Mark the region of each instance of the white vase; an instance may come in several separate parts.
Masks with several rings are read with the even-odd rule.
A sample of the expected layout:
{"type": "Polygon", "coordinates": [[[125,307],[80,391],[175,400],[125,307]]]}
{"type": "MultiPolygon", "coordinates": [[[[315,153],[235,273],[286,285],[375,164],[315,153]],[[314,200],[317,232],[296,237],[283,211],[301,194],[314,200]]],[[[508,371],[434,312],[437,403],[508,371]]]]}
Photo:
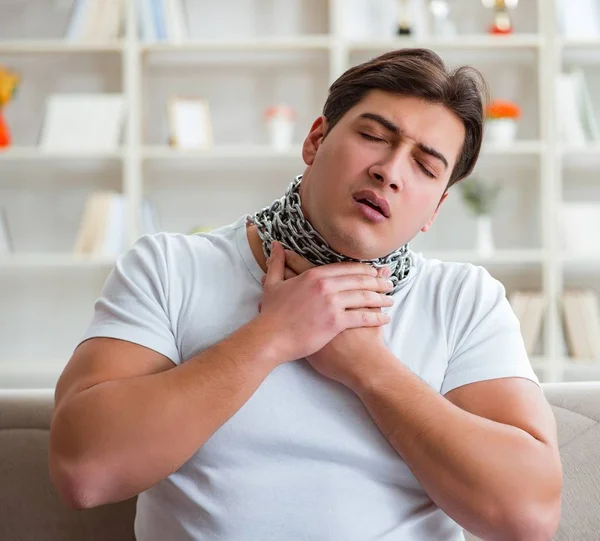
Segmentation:
{"type": "Polygon", "coordinates": [[[267,127],[269,142],[274,149],[281,152],[289,150],[291,147],[293,142],[294,128],[294,121],[288,117],[281,115],[283,116],[273,116],[267,120],[267,127]]]}
{"type": "Polygon", "coordinates": [[[491,217],[486,215],[481,215],[476,217],[476,250],[479,255],[484,256],[491,256],[495,251],[491,217]]]}
{"type": "Polygon", "coordinates": [[[498,119],[487,119],[485,129],[486,133],[485,135],[487,142],[498,145],[507,145],[511,144],[515,141],[518,125],[516,120],[509,118],[500,118],[498,119]]]}

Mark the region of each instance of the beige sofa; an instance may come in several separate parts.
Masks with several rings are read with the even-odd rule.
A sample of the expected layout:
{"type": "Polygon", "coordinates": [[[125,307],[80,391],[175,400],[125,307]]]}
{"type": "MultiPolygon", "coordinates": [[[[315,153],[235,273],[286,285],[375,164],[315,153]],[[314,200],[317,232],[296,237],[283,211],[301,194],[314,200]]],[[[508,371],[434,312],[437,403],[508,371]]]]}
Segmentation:
{"type": "MultiPolygon", "coordinates": [[[[134,500],[84,511],[69,510],[60,500],[49,480],[47,460],[48,430],[52,407],[52,398],[50,392],[0,391],[0,541],[118,541],[133,540],[134,500]]],[[[567,541],[594,541],[600,538],[600,383],[547,384],[544,391],[552,406],[558,422],[560,443],[565,475],[562,521],[556,539],[567,541]]]]}

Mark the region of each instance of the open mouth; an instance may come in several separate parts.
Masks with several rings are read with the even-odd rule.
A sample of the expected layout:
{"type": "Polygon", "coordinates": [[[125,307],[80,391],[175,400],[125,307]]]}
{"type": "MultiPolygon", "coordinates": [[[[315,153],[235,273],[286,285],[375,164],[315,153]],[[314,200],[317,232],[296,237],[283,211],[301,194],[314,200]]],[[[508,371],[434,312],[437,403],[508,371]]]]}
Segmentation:
{"type": "Polygon", "coordinates": [[[368,199],[363,198],[361,199],[357,199],[357,202],[368,206],[380,213],[382,216],[386,216],[385,215],[381,208],[375,203],[368,200],[368,199]]]}

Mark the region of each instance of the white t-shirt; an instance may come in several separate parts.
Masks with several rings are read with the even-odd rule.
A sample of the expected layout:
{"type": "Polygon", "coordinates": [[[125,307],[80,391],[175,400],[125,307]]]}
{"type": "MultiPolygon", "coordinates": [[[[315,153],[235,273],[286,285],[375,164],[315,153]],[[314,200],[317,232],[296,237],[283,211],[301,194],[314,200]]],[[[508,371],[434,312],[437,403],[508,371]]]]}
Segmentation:
{"type": "MultiPolygon", "coordinates": [[[[138,497],[135,531],[138,541],[327,541],[338,540],[351,541],[462,541],[462,529],[431,501],[409,469],[375,425],[359,398],[346,387],[316,373],[304,359],[277,366],[243,407],[212,436],[179,470],[138,497]]],[[[96,304],[94,318],[84,338],[112,337],[140,344],[165,355],[178,365],[223,339],[257,316],[263,273],[250,250],[244,217],[209,234],[159,234],[143,237],[116,264],[96,304]]],[[[479,266],[429,260],[416,253],[414,269],[395,296],[391,322],[385,327],[385,343],[398,359],[442,394],[462,385],[488,379],[519,376],[538,382],[529,362],[520,333],[519,323],[509,305],[502,285],[479,266]]]]}

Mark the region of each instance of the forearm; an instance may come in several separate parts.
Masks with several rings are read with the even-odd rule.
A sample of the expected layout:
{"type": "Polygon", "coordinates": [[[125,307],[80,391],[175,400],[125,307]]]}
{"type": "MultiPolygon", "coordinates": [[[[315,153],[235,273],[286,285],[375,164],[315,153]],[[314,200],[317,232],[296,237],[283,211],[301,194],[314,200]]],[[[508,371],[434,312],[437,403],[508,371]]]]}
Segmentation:
{"type": "Polygon", "coordinates": [[[64,400],[57,408],[52,422],[50,463],[60,483],[73,485],[62,489],[63,493],[81,492],[68,497],[79,506],[89,507],[125,499],[141,492],[168,476],[184,463],[231,417],[241,408],[277,364],[276,353],[268,344],[261,329],[251,323],[221,342],[175,368],[156,374],[101,383],[64,400]]]}
{"type": "Polygon", "coordinates": [[[529,525],[514,518],[518,516],[543,516],[556,491],[553,477],[549,475],[547,466],[553,460],[553,449],[519,428],[499,423],[474,415],[455,406],[421,380],[406,367],[397,361],[390,364],[381,377],[357,384],[354,389],[383,433],[409,467],[433,501],[460,525],[482,538],[488,540],[539,539],[537,532],[523,532],[529,525]]]}

